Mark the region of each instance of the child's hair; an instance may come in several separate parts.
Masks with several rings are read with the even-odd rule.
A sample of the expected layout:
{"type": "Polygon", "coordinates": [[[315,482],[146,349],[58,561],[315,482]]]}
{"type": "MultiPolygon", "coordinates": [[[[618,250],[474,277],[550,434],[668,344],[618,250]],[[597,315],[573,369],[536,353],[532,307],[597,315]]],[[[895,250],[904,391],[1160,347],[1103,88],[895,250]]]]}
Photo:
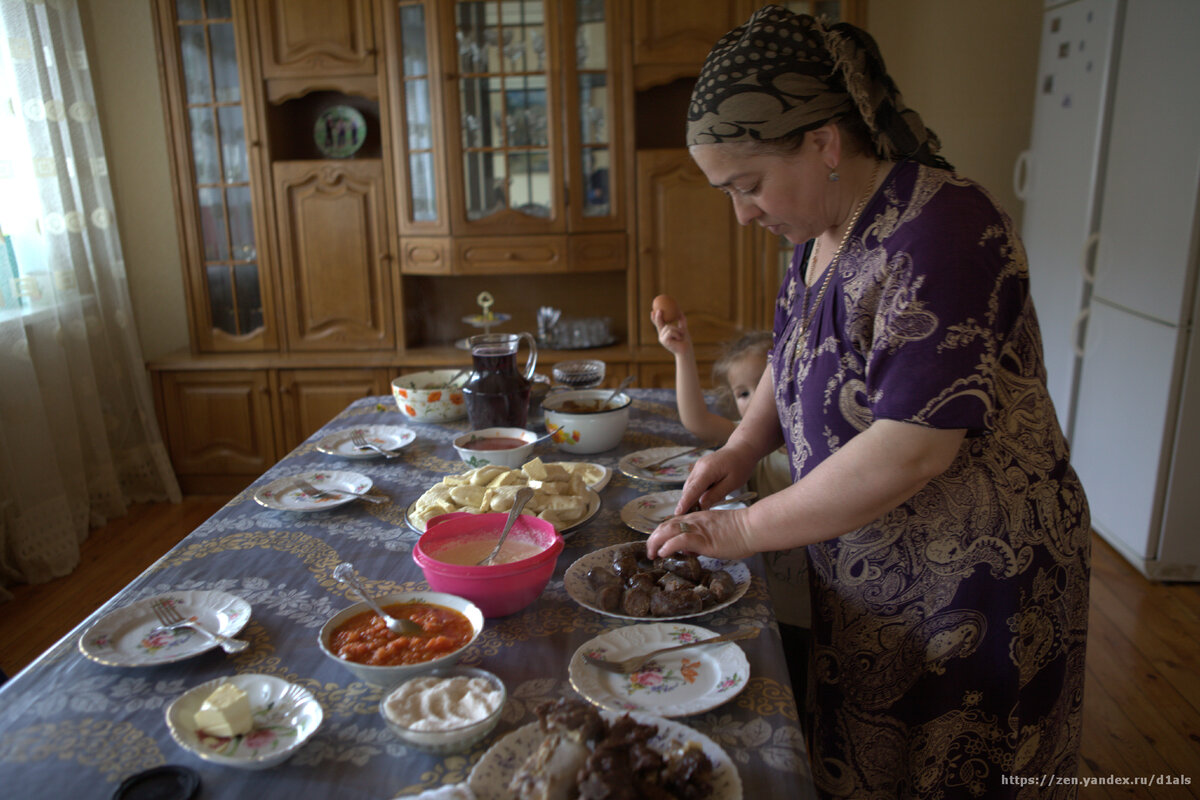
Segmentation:
{"type": "Polygon", "coordinates": [[[719,356],[712,366],[712,380],[718,394],[718,407],[725,416],[736,416],[736,409],[728,383],[728,372],[731,365],[748,355],[764,355],[770,351],[773,343],[773,333],[765,331],[752,331],[744,334],[737,339],[725,343],[719,356]]]}

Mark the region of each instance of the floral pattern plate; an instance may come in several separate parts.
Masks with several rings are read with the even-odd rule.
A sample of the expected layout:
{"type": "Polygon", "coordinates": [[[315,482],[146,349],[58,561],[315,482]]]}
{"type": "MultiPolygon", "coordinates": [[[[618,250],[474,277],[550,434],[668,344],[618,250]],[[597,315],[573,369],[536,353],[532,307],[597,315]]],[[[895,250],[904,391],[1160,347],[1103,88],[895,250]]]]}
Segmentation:
{"type": "Polygon", "coordinates": [[[369,477],[353,471],[322,471],[305,472],[297,475],[279,478],[260,488],[254,494],[254,500],[265,507],[276,510],[306,512],[320,511],[344,505],[358,500],[350,494],[334,494],[324,497],[312,496],[296,486],[297,480],[304,480],[319,490],[360,494],[368,492],[374,484],[369,477]]]}
{"type": "Polygon", "coordinates": [[[124,667],[153,666],[187,659],[218,646],[202,634],[185,628],[151,633],[161,625],[150,604],[160,599],[171,603],[182,616],[220,634],[234,636],[243,629],[250,619],[251,606],[241,598],[224,592],[195,590],[172,592],[143,599],[105,614],[82,635],[78,647],[86,657],[101,664],[124,667]]]}
{"type": "Polygon", "coordinates": [[[587,572],[594,566],[611,566],[613,552],[627,544],[617,544],[588,553],[576,560],[564,573],[564,588],[577,603],[597,613],[616,618],[642,622],[661,622],[698,617],[713,613],[734,604],[744,596],[751,584],[751,575],[748,567],[741,561],[724,561],[704,556],[699,557],[702,566],[710,570],[725,569],[734,580],[735,590],[728,599],[696,613],[665,617],[639,617],[603,610],[595,601],[595,594],[587,583],[587,572]]]}
{"type": "Polygon", "coordinates": [[[267,769],[285,761],[310,738],[323,721],[323,708],[311,692],[300,686],[270,675],[247,673],[214,679],[195,687],[172,702],[166,711],[166,721],[172,736],[179,745],[201,759],[214,763],[248,769],[267,769]],[[194,717],[206,697],[224,683],[232,683],[248,695],[253,727],[247,734],[230,737],[214,736],[196,728],[194,717]]]}
{"type": "Polygon", "coordinates": [[[627,476],[635,479],[667,484],[682,484],[685,480],[696,462],[703,456],[714,451],[707,449],[693,452],[662,465],[643,470],[639,465],[656,461],[677,453],[681,454],[693,449],[685,446],[674,446],[647,449],[628,454],[620,459],[618,469],[627,476]]]}
{"type": "MultiPolygon", "coordinates": [[[[544,738],[537,722],[531,722],[513,731],[496,742],[485,752],[468,777],[467,784],[477,800],[507,800],[511,796],[507,788],[515,772],[537,749],[544,738]]],[[[699,745],[713,764],[713,790],[706,800],[742,800],[743,794],[741,781],[735,764],[726,752],[707,736],[692,728],[672,720],[637,712],[629,712],[630,716],[640,723],[655,726],[658,733],[648,741],[650,745],[661,752],[691,742],[699,745]]],[[[610,722],[623,715],[611,711],[601,710],[601,715],[610,722]]]]}
{"type": "MultiPolygon", "coordinates": [[[[621,519],[629,527],[636,531],[648,535],[663,521],[674,514],[674,510],[682,494],[682,490],[671,490],[639,496],[628,502],[621,510],[621,519]]],[[[725,509],[746,508],[744,502],[713,505],[712,509],[725,509]]]]}
{"type": "Polygon", "coordinates": [[[574,689],[591,702],[610,711],[640,711],[666,717],[686,716],[711,710],[733,698],[746,687],[750,671],[744,651],[734,641],[664,654],[648,662],[633,674],[614,674],[591,665],[584,658],[584,654],[614,660],[628,658],[660,648],[700,641],[719,634],[701,627],[682,623],[650,623],[628,626],[609,631],[588,641],[576,651],[569,665],[569,678],[574,689]]]}
{"type": "Polygon", "coordinates": [[[351,440],[354,432],[361,431],[367,441],[384,450],[395,452],[414,441],[416,437],[416,432],[405,426],[363,425],[334,432],[317,441],[316,449],[323,453],[349,459],[365,459],[384,458],[384,454],[370,448],[363,450],[358,449],[351,440]]]}

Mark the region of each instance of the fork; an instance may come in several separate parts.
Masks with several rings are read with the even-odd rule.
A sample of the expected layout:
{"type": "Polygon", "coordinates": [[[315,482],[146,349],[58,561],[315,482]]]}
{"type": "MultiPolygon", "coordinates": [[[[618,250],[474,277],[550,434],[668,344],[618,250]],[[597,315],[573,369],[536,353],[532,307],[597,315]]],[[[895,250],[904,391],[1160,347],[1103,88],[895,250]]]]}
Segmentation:
{"type": "Polygon", "coordinates": [[[304,493],[316,499],[333,498],[337,499],[344,496],[348,496],[379,504],[387,501],[383,498],[377,497],[364,493],[359,493],[338,489],[320,489],[305,480],[297,478],[294,485],[304,493]]]}
{"type": "Polygon", "coordinates": [[[693,454],[702,450],[706,449],[706,446],[701,445],[648,462],[634,465],[640,470],[647,471],[652,468],[661,466],[671,461],[693,454]]]}
{"type": "Polygon", "coordinates": [[[636,672],[650,660],[664,653],[705,645],[754,638],[760,634],[760,628],[748,628],[702,640],[658,649],[645,654],[617,661],[612,661],[595,656],[585,652],[582,657],[587,663],[603,670],[617,674],[630,674],[636,672]]]}
{"type": "Polygon", "coordinates": [[[184,627],[197,631],[213,642],[217,644],[227,653],[237,653],[246,649],[250,643],[246,641],[230,637],[210,631],[192,620],[184,618],[174,606],[174,601],[167,598],[157,598],[151,602],[151,608],[161,624],[161,629],[168,630],[184,627]]]}
{"type": "Polygon", "coordinates": [[[366,439],[362,430],[355,429],[351,433],[351,441],[355,448],[360,450],[371,449],[388,458],[397,457],[399,453],[389,451],[366,439]]]}

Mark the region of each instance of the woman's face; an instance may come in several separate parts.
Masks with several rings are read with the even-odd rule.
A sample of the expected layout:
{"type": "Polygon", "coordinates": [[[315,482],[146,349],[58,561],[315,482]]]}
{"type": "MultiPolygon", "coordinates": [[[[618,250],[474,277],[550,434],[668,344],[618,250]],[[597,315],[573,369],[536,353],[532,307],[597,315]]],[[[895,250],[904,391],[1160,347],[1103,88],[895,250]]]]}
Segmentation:
{"type": "Polygon", "coordinates": [[[802,147],[793,153],[782,154],[763,150],[751,144],[735,143],[693,145],[689,149],[693,159],[713,186],[725,192],[731,199],[738,222],[743,225],[755,222],[773,234],[783,236],[794,244],[803,243],[835,224],[836,216],[832,207],[833,193],[828,191],[830,167],[826,164],[817,141],[811,133],[806,135],[802,147]]]}

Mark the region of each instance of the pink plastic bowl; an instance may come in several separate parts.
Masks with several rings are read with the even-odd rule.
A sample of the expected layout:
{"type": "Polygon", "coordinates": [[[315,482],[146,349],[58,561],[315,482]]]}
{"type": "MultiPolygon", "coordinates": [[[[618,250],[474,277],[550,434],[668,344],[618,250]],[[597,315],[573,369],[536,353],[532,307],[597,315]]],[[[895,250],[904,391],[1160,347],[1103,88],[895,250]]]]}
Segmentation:
{"type": "Polygon", "coordinates": [[[564,540],[551,523],[531,515],[519,515],[509,535],[510,539],[531,541],[543,549],[533,556],[514,562],[484,566],[464,566],[437,561],[434,556],[442,546],[479,538],[496,539],[508,515],[503,513],[474,514],[457,512],[431,518],[413,550],[413,558],[420,567],[431,590],[457,595],[475,602],[486,618],[506,616],[529,606],[543,591],[555,569],[557,557],[564,547],[564,540]]]}

